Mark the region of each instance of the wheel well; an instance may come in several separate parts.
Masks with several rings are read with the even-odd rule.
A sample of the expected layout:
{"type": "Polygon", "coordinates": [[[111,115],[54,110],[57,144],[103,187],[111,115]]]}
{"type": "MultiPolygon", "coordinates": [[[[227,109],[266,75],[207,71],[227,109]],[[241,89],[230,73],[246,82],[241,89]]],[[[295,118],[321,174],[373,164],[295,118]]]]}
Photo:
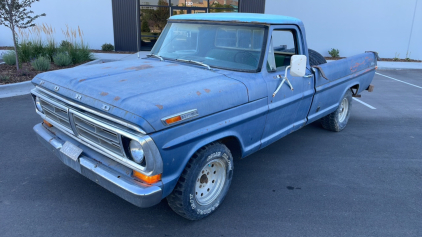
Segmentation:
{"type": "Polygon", "coordinates": [[[359,84],[357,84],[349,88],[352,90],[352,94],[354,95],[358,95],[357,94],[359,90],[359,84]]]}
{"type": "Polygon", "coordinates": [[[233,157],[233,159],[240,159],[242,156],[242,152],[241,145],[239,141],[236,137],[232,136],[228,137],[226,137],[220,140],[219,141],[225,145],[230,151],[233,157]]]}

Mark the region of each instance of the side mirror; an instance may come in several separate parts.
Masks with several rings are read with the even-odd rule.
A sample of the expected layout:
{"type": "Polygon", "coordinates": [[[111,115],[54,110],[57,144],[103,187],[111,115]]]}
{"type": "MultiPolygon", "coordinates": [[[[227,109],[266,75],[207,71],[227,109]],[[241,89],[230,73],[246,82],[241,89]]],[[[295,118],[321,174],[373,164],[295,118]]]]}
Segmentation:
{"type": "Polygon", "coordinates": [[[307,57],[304,55],[293,55],[291,58],[290,67],[291,67],[290,71],[290,75],[294,77],[304,77],[306,72],[307,57]]]}

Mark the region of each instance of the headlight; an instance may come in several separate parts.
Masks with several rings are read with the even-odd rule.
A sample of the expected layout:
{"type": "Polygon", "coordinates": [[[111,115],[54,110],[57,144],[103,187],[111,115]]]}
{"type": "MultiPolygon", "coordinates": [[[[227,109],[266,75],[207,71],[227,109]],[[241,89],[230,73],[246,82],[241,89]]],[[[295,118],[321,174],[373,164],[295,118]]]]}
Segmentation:
{"type": "Polygon", "coordinates": [[[40,112],[42,112],[42,108],[40,99],[38,98],[40,97],[36,97],[35,101],[37,110],[40,112]]]}
{"type": "Polygon", "coordinates": [[[129,145],[129,149],[132,160],[137,163],[141,165],[144,160],[144,152],[142,146],[138,141],[132,140],[131,140],[129,145]]]}

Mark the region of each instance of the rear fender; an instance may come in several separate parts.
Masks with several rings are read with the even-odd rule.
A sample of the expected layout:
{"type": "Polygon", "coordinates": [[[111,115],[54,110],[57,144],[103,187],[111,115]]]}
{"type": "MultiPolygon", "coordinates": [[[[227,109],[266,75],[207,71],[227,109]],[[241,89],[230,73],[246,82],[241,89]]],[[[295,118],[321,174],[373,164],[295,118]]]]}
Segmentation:
{"type": "Polygon", "coordinates": [[[363,53],[355,56],[340,60],[321,65],[320,64],[318,69],[314,68],[316,91],[311,108],[308,115],[308,124],[317,120],[331,113],[336,110],[346,91],[353,87],[358,89],[354,93],[358,94],[368,87],[374,77],[376,64],[376,59],[374,53],[363,53]]]}

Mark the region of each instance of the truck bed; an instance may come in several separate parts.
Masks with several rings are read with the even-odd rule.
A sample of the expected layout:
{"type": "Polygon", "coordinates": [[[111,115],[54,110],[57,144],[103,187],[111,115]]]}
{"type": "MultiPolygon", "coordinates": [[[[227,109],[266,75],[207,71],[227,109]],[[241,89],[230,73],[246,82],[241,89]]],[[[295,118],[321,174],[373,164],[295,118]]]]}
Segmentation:
{"type": "Polygon", "coordinates": [[[375,74],[375,68],[377,65],[376,54],[372,53],[365,53],[339,60],[317,66],[320,68],[314,68],[315,82],[315,93],[312,105],[308,115],[308,123],[315,121],[336,110],[345,92],[351,88],[354,88],[353,93],[355,94],[359,94],[368,88],[375,74]]]}

